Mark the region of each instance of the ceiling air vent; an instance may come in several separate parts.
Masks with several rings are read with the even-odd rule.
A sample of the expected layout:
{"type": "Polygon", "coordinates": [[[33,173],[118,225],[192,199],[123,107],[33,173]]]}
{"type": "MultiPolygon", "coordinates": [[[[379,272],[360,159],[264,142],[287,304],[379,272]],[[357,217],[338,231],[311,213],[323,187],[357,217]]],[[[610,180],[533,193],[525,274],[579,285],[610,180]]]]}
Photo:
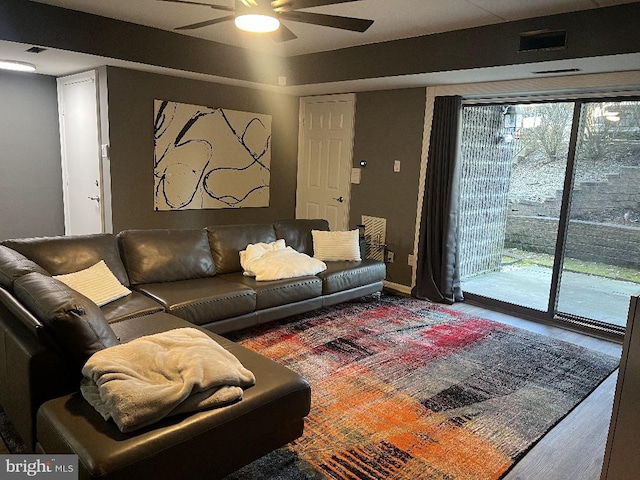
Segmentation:
{"type": "Polygon", "coordinates": [[[565,30],[538,30],[540,31],[524,32],[519,34],[520,40],[518,52],[524,52],[542,50],[561,49],[566,47],[567,34],[565,30]]]}
{"type": "Polygon", "coordinates": [[[577,68],[564,68],[566,69],[545,70],[537,71],[533,71],[532,74],[537,75],[556,75],[561,74],[576,73],[581,71],[581,69],[577,68]]]}

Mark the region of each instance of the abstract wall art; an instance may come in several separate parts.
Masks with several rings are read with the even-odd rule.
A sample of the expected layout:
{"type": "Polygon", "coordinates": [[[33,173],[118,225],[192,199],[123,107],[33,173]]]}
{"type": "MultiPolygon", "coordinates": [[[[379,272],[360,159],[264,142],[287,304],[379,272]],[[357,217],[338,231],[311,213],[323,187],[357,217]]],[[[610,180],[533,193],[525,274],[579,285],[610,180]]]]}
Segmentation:
{"type": "Polygon", "coordinates": [[[271,149],[271,116],[253,113],[179,103],[162,100],[154,100],[154,208],[161,211],[174,210],[261,207],[269,206],[269,192],[271,149]]]}

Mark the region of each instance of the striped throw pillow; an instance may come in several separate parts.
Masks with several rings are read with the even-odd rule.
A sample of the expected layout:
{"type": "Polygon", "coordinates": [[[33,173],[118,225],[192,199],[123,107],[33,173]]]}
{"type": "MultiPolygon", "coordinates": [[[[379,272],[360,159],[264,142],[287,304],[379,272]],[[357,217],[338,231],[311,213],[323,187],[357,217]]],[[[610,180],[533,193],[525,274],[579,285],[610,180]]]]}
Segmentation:
{"type": "Polygon", "coordinates": [[[86,269],[68,274],[55,276],[53,277],[90,299],[99,306],[102,306],[113,301],[130,294],[132,292],[120,283],[107,266],[103,260],[86,269]]]}
{"type": "Polygon", "coordinates": [[[359,240],[359,232],[357,229],[349,231],[328,231],[312,230],[314,258],[324,261],[360,261],[361,259],[359,240]]]}

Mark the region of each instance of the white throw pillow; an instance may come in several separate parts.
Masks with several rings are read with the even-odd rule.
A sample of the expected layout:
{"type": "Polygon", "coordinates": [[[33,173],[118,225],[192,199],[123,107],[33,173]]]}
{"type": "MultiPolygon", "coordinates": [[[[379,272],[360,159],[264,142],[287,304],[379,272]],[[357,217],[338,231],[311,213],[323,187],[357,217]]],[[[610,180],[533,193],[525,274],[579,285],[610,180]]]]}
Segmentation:
{"type": "Polygon", "coordinates": [[[68,274],[55,276],[53,277],[87,297],[99,306],[103,305],[130,294],[130,290],[121,284],[119,280],[115,277],[103,260],[86,269],[68,274]]]}
{"type": "Polygon", "coordinates": [[[360,261],[361,259],[359,240],[359,229],[348,231],[328,231],[312,230],[314,254],[314,258],[324,261],[338,261],[342,260],[349,261],[360,261]]]}

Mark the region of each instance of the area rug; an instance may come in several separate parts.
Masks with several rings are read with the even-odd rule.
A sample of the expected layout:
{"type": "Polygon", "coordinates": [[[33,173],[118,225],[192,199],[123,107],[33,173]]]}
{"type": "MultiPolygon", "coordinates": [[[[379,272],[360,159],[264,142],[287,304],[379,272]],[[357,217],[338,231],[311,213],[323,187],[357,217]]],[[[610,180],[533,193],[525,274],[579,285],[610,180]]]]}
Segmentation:
{"type": "MultiPolygon", "coordinates": [[[[17,454],[24,453],[28,453],[25,444],[9,420],[1,406],[0,409],[0,439],[4,444],[5,449],[1,449],[0,451],[6,451],[17,454]]],[[[0,450],[2,446],[0,445],[0,450]]]]}
{"type": "Polygon", "coordinates": [[[458,313],[442,306],[410,298],[384,296],[380,301],[343,304],[241,332],[230,338],[297,371],[312,384],[312,408],[302,438],[231,475],[227,479],[416,479],[461,480],[501,478],[530,448],[617,368],[619,359],[507,325],[458,313]]]}
{"type": "MultiPolygon", "coordinates": [[[[295,442],[270,454],[227,477],[229,480],[394,479],[480,480],[501,478],[527,451],[605,379],[618,366],[619,359],[510,326],[462,314],[442,306],[410,298],[383,296],[380,301],[354,302],[326,308],[227,336],[289,367],[306,377],[312,386],[312,410],[306,421],[304,435],[295,442]]],[[[11,453],[25,452],[24,445],[0,408],[0,433],[11,453]]]]}

